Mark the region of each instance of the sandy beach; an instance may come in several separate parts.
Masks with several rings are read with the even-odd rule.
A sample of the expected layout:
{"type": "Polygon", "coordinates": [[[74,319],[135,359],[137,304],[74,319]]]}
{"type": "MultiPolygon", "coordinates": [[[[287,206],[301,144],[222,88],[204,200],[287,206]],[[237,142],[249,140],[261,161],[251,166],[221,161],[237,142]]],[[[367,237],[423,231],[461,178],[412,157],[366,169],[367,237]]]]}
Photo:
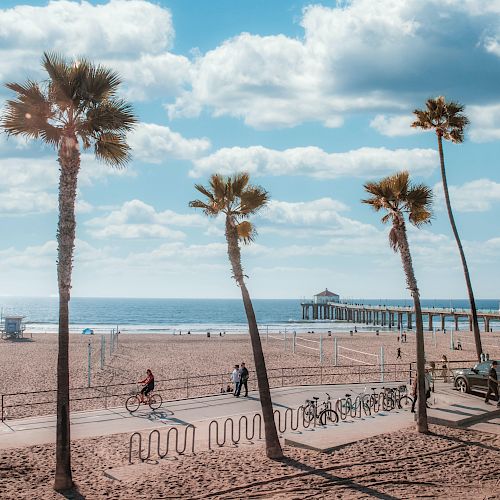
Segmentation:
{"type": "MultiPolygon", "coordinates": [[[[202,452],[194,456],[181,456],[174,460],[164,460],[142,467],[139,474],[127,481],[116,481],[104,476],[107,469],[125,465],[127,435],[121,435],[74,441],[73,446],[73,461],[74,477],[80,496],[68,496],[67,498],[149,499],[154,498],[186,499],[207,498],[233,499],[242,498],[294,499],[327,498],[351,499],[366,498],[500,499],[498,472],[500,457],[500,437],[475,431],[431,426],[431,435],[419,435],[411,428],[363,440],[329,454],[285,447],[286,458],[281,461],[272,461],[266,458],[262,447],[243,445],[237,448],[226,448],[213,452],[202,452]]],[[[0,451],[0,489],[4,500],[63,498],[52,490],[54,445],[45,445],[26,448],[0,451]]]]}
{"type": "MultiPolygon", "coordinates": [[[[210,339],[203,335],[164,335],[120,334],[117,348],[109,355],[109,336],[107,336],[104,369],[100,368],[101,336],[71,335],[70,360],[71,387],[87,387],[88,343],[92,345],[91,364],[91,386],[127,385],[110,387],[106,405],[122,405],[126,395],[136,388],[135,382],[144,378],[146,369],[151,368],[164,399],[176,399],[216,393],[227,386],[230,371],[235,363],[245,361],[249,369],[253,370],[253,358],[248,335],[212,335],[210,339]],[[190,389],[186,392],[186,377],[190,389]]],[[[271,386],[289,385],[319,382],[319,367],[323,366],[323,376],[331,378],[324,382],[339,383],[378,380],[378,375],[366,375],[378,371],[376,364],[383,345],[387,381],[394,377],[403,377],[403,373],[415,359],[415,335],[408,333],[406,343],[398,343],[396,332],[380,332],[379,337],[373,332],[364,332],[360,329],[352,336],[347,332],[330,337],[323,333],[323,365],[320,364],[318,352],[301,346],[319,347],[319,333],[301,335],[296,341],[296,353],[292,354],[292,342],[289,334],[286,342],[262,336],[262,340],[271,386]],[[338,364],[345,367],[333,367],[334,337],[338,344],[338,364]],[[401,350],[401,359],[397,359],[398,346],[401,350]],[[340,356],[352,357],[355,361],[340,356]],[[355,368],[344,368],[352,364],[355,368]],[[301,366],[309,369],[299,370],[301,366]]],[[[0,341],[0,363],[6,368],[0,383],[0,393],[54,390],[56,384],[57,334],[33,334],[33,338],[23,342],[0,341]]],[[[475,360],[475,352],[472,336],[469,332],[455,333],[455,343],[460,339],[463,350],[450,350],[450,335],[437,332],[435,347],[432,333],[425,333],[427,359],[439,361],[444,353],[450,361],[475,360]]],[[[6,409],[7,415],[12,418],[54,412],[55,395],[51,392],[34,396],[11,396],[6,399],[6,405],[24,401],[47,401],[52,403],[6,409]]],[[[73,410],[103,407],[103,388],[92,392],[87,389],[75,391],[72,397],[89,398],[73,403],[73,410]]],[[[500,332],[482,334],[482,340],[492,359],[500,357],[500,332]]],[[[249,381],[250,389],[255,388],[255,376],[249,381]]]]}

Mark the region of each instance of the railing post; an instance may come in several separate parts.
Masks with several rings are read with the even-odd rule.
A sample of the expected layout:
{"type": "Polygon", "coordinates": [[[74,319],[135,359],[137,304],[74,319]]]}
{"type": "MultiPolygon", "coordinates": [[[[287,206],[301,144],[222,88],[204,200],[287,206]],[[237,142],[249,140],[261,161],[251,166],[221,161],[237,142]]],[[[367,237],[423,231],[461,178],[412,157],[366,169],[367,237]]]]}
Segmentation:
{"type": "Polygon", "coordinates": [[[287,332],[285,327],[284,332],[284,351],[286,351],[286,344],[287,332]]]}
{"type": "Polygon", "coordinates": [[[104,387],[105,395],[105,408],[106,410],[108,406],[107,406],[108,390],[108,386],[107,385],[104,387]]]}
{"type": "Polygon", "coordinates": [[[294,355],[296,351],[296,332],[294,329],[293,334],[293,336],[292,351],[294,355]]]}
{"type": "Polygon", "coordinates": [[[1,420],[3,423],[4,419],[4,394],[2,394],[1,397],[1,420]]]}
{"type": "Polygon", "coordinates": [[[323,383],[323,368],[324,367],[320,366],[320,385],[324,384],[323,383]]]}
{"type": "Polygon", "coordinates": [[[189,376],[186,376],[186,398],[189,398],[189,376]]]}
{"type": "Polygon", "coordinates": [[[281,387],[284,387],[284,369],[282,366],[281,371],[281,387]]]}
{"type": "Polygon", "coordinates": [[[358,383],[361,383],[361,365],[358,365],[358,383]]]}

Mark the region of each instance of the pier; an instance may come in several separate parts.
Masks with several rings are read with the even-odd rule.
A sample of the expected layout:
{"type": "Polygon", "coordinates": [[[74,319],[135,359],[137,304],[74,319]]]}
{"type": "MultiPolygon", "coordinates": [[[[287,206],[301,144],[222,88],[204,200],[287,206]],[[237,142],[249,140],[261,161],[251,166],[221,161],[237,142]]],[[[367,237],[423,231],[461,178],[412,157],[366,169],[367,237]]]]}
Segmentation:
{"type": "MultiPolygon", "coordinates": [[[[301,302],[303,320],[334,320],[371,325],[376,325],[399,329],[404,328],[412,329],[415,318],[415,312],[413,307],[405,306],[375,306],[359,304],[349,304],[337,302],[330,302],[318,303],[314,301],[301,302]]],[[[472,315],[470,310],[451,308],[422,308],[424,327],[427,319],[428,330],[432,331],[435,325],[444,331],[446,318],[454,318],[455,330],[459,330],[459,318],[467,318],[469,322],[469,331],[472,331],[472,315]]],[[[500,321],[500,311],[477,311],[478,319],[484,323],[484,332],[490,332],[490,321],[500,321]]]]}

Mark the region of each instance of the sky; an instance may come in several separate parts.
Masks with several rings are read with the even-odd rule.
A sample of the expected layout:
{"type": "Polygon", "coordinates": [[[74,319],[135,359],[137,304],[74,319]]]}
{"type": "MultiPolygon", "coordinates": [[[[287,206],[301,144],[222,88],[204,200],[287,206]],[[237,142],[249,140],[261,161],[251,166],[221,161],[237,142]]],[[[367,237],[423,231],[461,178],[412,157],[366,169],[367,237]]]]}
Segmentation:
{"type": "MultiPolygon", "coordinates": [[[[126,169],[113,169],[83,153],[77,200],[77,231],[72,296],[115,297],[238,297],[240,292],[231,277],[222,219],[208,219],[187,204],[198,197],[193,185],[205,184],[212,173],[250,172],[252,182],[268,190],[272,200],[253,220],[259,233],[255,243],[244,248],[242,258],[250,292],[255,298],[303,298],[328,288],[344,298],[408,298],[401,260],[388,246],[388,228],[362,200],[364,183],[407,169],[414,181],[432,186],[435,194],[432,223],[420,229],[407,227],[420,294],[425,298],[465,298],[466,290],[461,265],[444,206],[435,133],[411,129],[412,111],[439,94],[462,103],[471,122],[463,144],[445,143],[444,148],[450,194],[477,298],[499,298],[500,118],[500,0],[366,0],[309,2],[277,0],[186,0],[24,1],[3,0],[0,6],[0,82],[45,81],[40,62],[43,51],[56,51],[70,58],[86,57],[118,72],[124,81],[119,95],[131,103],[140,123],[127,137],[133,157],[126,169]]],[[[56,265],[57,190],[58,176],[57,154],[50,146],[1,135],[0,140],[0,295],[52,296],[57,294],[56,265]]],[[[13,95],[2,84],[0,98],[1,107],[13,95]]]]}

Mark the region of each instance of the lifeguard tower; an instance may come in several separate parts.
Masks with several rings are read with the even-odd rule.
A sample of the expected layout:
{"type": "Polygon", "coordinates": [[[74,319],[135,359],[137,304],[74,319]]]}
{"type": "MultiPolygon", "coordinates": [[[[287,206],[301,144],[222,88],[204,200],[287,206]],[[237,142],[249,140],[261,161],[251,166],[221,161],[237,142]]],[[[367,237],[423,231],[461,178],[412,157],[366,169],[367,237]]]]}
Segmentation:
{"type": "Polygon", "coordinates": [[[23,338],[25,327],[23,320],[25,316],[5,316],[3,324],[1,326],[1,338],[4,339],[12,340],[20,338],[23,338]]]}

